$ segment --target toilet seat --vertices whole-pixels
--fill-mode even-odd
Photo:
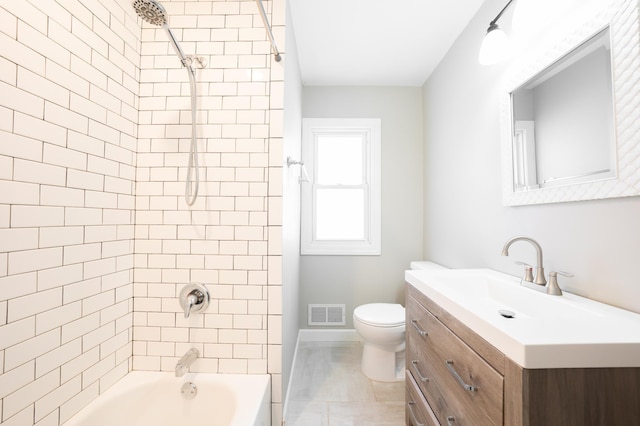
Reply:
[[[354,318],[365,324],[377,327],[390,327],[405,326],[405,310],[403,306],[399,304],[383,303],[372,303],[359,306],[354,310]]]

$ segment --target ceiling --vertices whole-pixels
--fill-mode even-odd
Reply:
[[[290,0],[292,18],[303,84],[308,86],[329,85],[384,86],[421,86],[444,56],[485,0]]]

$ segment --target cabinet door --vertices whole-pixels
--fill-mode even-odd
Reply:
[[[408,314],[407,331],[409,346],[407,363],[414,376],[423,376],[426,381],[416,377],[416,381],[441,424],[476,426],[481,425],[503,425],[503,377],[446,327],[415,299],[410,296],[407,301],[407,310]]]
[[[411,374],[407,371],[406,378],[406,400],[407,404],[406,411],[406,424],[409,426],[441,426],[428,404],[413,378]]]

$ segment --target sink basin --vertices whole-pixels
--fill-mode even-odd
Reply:
[[[546,295],[543,287],[532,284],[520,285],[521,279],[489,269],[469,270],[412,270],[405,273],[406,281],[444,308],[515,362],[525,368],[640,367],[640,315],[604,304],[566,292],[561,296]]]

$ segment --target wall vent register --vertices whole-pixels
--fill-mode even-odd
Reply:
[[[339,325],[343,326],[346,324],[345,319],[345,304],[308,304],[308,326],[332,326]]]

